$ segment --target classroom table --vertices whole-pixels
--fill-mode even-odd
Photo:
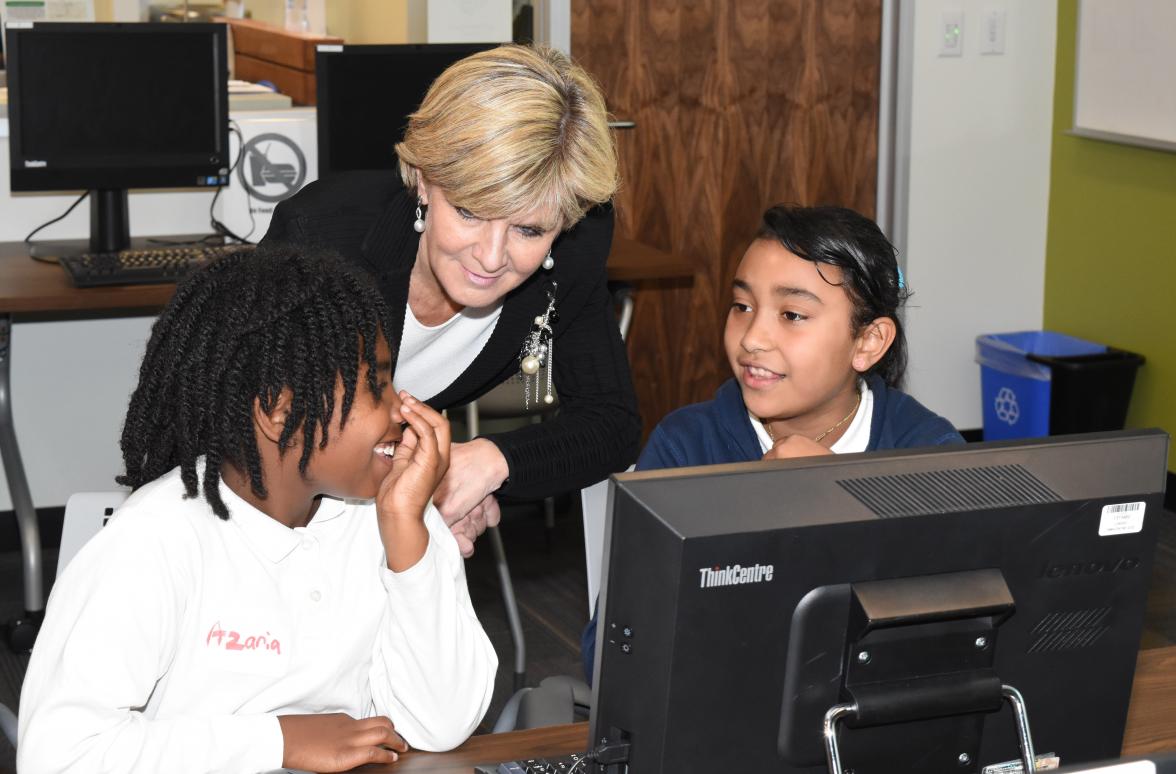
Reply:
[[[396,765],[365,767],[364,772],[392,774],[471,774],[473,765],[540,757],[556,757],[587,749],[588,723],[577,723],[523,731],[474,736],[456,750],[446,753],[430,753],[412,752],[405,754]],[[1138,658],[1122,751],[1123,756],[1137,756],[1176,751],[1176,646],[1141,651]],[[1032,705],[1028,709],[1032,723]]]
[[[35,510],[15,434],[11,393],[11,327],[14,319],[58,320],[80,315],[116,317],[158,312],[167,302],[176,288],[171,284],[101,287],[80,289],[73,287],[59,265],[30,259],[27,246],[21,242],[0,242],[0,454],[21,536],[23,567],[25,618],[12,624],[9,644],[20,651],[31,647],[44,606],[41,545]],[[685,280],[692,277],[695,269],[689,260],[616,235],[606,264],[609,281],[633,283],[650,280]],[[87,244],[82,240],[59,243],[62,249],[80,253]],[[144,240],[136,238],[131,246],[136,249],[152,247]],[[167,239],[182,240],[182,235]]]

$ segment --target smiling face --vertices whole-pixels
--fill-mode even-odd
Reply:
[[[761,420],[776,420],[777,437],[794,433],[814,437],[843,417],[856,401],[857,375],[865,371],[881,356],[872,350],[868,331],[856,336],[852,326],[853,304],[845,290],[833,283],[841,282],[841,270],[831,265],[819,265],[794,255],[777,242],[759,239],[751,244],[739,265],[733,285],[733,298],[724,333],[725,351],[749,411]]]
[[[391,385],[392,361],[389,345],[381,335],[377,345],[377,358],[379,397],[373,396],[367,386],[367,365],[361,363],[353,403],[345,421],[341,422],[343,387],[341,379],[336,388],[336,407],[331,422],[328,442],[325,448],[316,448],[311,456],[304,480],[312,493],[340,497],[367,499],[375,497],[382,482],[392,468],[392,453],[402,434],[401,400]]]
[[[425,230],[421,237],[412,282],[424,284],[424,290],[440,294],[452,308],[492,306],[529,277],[539,268],[559,231],[559,219],[553,210],[535,209],[513,217],[486,219],[450,202],[440,187],[422,181],[419,186],[420,202],[428,207]],[[412,311],[421,315],[415,305]]]

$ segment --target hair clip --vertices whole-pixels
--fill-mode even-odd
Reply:
[[[897,286],[899,290],[905,289],[904,275],[900,267],[896,267],[897,273]]]

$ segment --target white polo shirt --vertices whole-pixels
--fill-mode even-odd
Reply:
[[[216,517],[202,498],[184,499],[178,468],[132,494],[110,523],[78,553],[54,587],[22,690],[19,718],[18,768],[22,771],[249,772],[281,767],[283,743],[278,714],[346,712],[356,718],[387,714],[411,747],[428,750],[448,749],[464,741],[484,715],[491,697],[497,658],[473,610],[456,541],[431,504],[424,515],[430,538],[424,558],[402,574],[387,569],[372,502],[324,499],[309,526],[292,530],[250,506],[222,484],[220,490],[232,516],[227,522]]]

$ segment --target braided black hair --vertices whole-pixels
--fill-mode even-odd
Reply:
[[[848,293],[854,308],[852,332],[856,335],[875,318],[888,317],[894,320],[896,328],[895,338],[888,350],[869,372],[878,374],[890,387],[900,387],[906,371],[907,353],[905,334],[899,312],[910,295],[900,278],[895,249],[875,223],[857,212],[842,207],[800,207],[777,205],[765,211],[756,238],[777,241],[794,255],[817,264],[828,264],[839,268],[843,279],[839,285]]]
[[[120,439],[126,472],[115,480],[136,489],[179,466],[187,497],[196,497],[198,484],[214,513],[224,520],[230,515],[219,491],[221,465],[227,462],[248,473],[252,492],[260,498],[267,496],[254,429],[253,404],[259,398],[262,410],[271,411],[284,387],[291,389],[293,400],[278,443],[284,454],[296,432],[302,436],[299,470],[305,473],[321,427],[320,448],[326,446],[340,378],[344,388],[340,411],[345,421],[355,398],[361,358],[367,366],[366,389],[379,397],[376,351],[378,335],[389,330],[383,299],[367,278],[330,253],[280,245],[227,255],[190,275],[154,324]],[[203,480],[198,482],[197,459],[204,456]]]

